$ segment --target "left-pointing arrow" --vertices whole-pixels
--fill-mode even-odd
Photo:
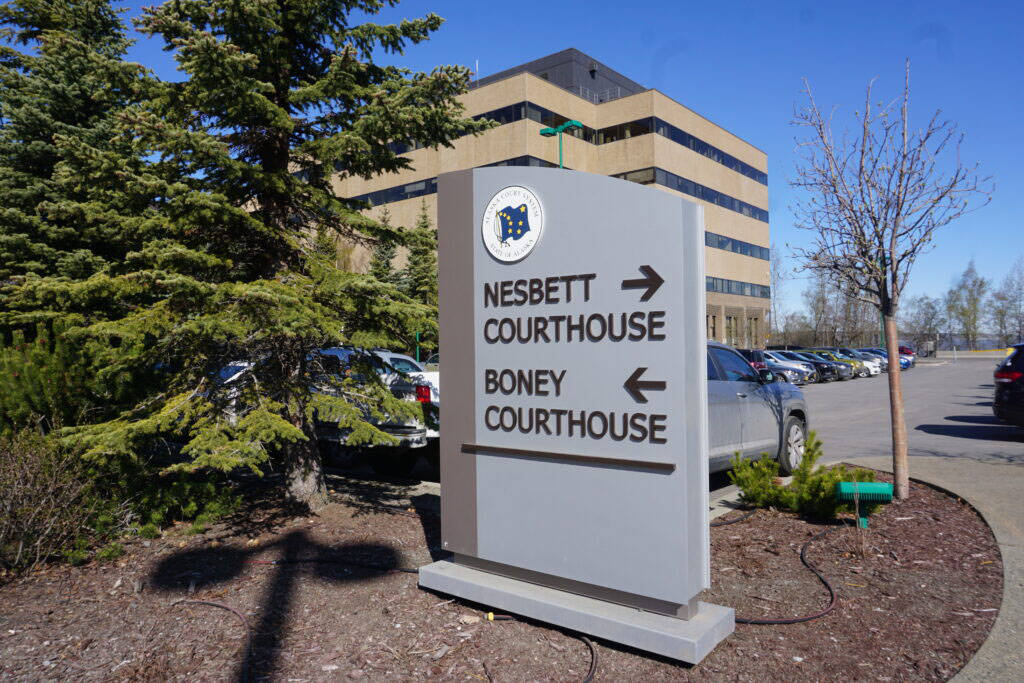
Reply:
[[[647,371],[647,367],[638,367],[625,382],[623,386],[627,393],[636,401],[640,403],[646,403],[648,400],[642,391],[662,391],[666,389],[667,383],[663,381],[659,381],[641,380],[642,375]]]

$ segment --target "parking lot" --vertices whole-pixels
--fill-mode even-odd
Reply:
[[[996,363],[992,358],[920,363],[916,367],[903,373],[903,383],[910,458],[923,455],[956,458],[971,458],[987,462],[1024,463],[1024,429],[1000,423],[992,414],[993,374]],[[826,461],[837,461],[859,456],[879,456],[892,454],[889,415],[888,382],[884,374],[876,377],[802,387],[811,413],[810,426],[824,442]]]
[[[903,372],[903,381],[909,449],[909,456],[934,456],[954,458],[972,458],[983,462],[1024,464],[1024,429],[1004,424],[993,416],[991,406],[993,390],[992,373],[997,362],[989,357],[952,361],[919,362],[914,368]],[[877,376],[824,384],[810,384],[802,387],[810,413],[810,428],[816,431],[824,444],[824,462],[836,462],[860,456],[891,456],[891,441],[887,375]],[[363,461],[342,468],[346,475],[362,479],[381,479]],[[438,482],[437,474],[422,459],[410,476],[428,485]],[[711,477],[710,487],[720,495],[730,482],[724,472]]]

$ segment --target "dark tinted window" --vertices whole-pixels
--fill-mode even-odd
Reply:
[[[746,381],[751,382],[758,381],[758,375],[743,357],[732,351],[721,348],[712,348],[711,352],[721,368],[726,381]]]
[[[1009,370],[1024,371],[1024,347],[1016,347],[1015,352],[1004,360],[1001,365],[1001,369]]]
[[[738,349],[738,350],[749,362],[764,362],[766,361],[764,353],[760,350]]]
[[[717,368],[713,361],[709,350],[707,354],[707,377],[709,381],[716,380],[720,379]]]
[[[412,362],[398,357],[391,357],[390,362],[393,367],[399,371],[407,373],[414,372],[421,372],[421,369]]]
[[[765,298],[770,298],[770,287],[763,285],[747,283],[709,276],[706,276],[706,290],[709,291]]]
[[[729,251],[765,260],[770,260],[770,250],[764,247],[732,238],[730,238],[710,232],[705,232],[705,241],[706,245],[711,247]]]
[[[769,222],[769,215],[768,211],[742,201],[660,168],[655,167],[655,182],[688,195],[693,196],[763,222]],[[611,177],[623,178],[633,172],[616,174]]]

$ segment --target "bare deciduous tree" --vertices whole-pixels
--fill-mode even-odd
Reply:
[[[783,328],[783,322],[785,315],[782,303],[782,298],[785,284],[791,274],[785,265],[780,245],[775,244],[770,247],[770,283],[771,287],[770,334],[774,343],[778,343],[773,339],[780,335]]]
[[[1015,262],[1011,270],[992,293],[988,304],[990,319],[992,327],[998,338],[1000,345],[1005,346],[1016,343],[1024,343],[1024,257],[1019,257]]]
[[[915,348],[920,349],[926,341],[937,341],[946,326],[945,304],[940,298],[921,295],[907,300],[900,312],[900,328]]]
[[[937,230],[964,215],[973,199],[987,203],[991,191],[988,178],[979,178],[977,166],[966,166],[960,161],[959,148],[962,137],[953,121],[941,119],[938,110],[922,128],[913,128],[909,119],[910,68],[908,59],[902,96],[889,102],[876,104],[872,100],[872,81],[867,85],[864,110],[855,114],[856,132],[835,136],[832,125],[834,114],[822,114],[808,82],[804,81],[807,104],[797,110],[794,124],[807,134],[797,138],[802,155],[792,185],[803,192],[793,207],[798,227],[814,232],[812,246],[796,252],[805,259],[807,268],[845,283],[863,300],[877,306],[883,316],[887,348],[891,358],[897,357],[898,335],[895,315],[915,260],[930,247]],[[888,375],[891,412],[895,496],[905,499],[910,491],[901,378],[898,364],[892,362]]]
[[[967,349],[977,349],[980,329],[984,317],[983,304],[990,287],[990,282],[979,274],[972,259],[964,271],[951,287],[945,298],[947,313],[951,322],[956,324]]]

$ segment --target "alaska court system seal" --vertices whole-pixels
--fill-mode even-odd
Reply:
[[[496,259],[505,263],[512,263],[522,260],[530,253],[541,237],[544,225],[544,218],[541,203],[533,191],[521,186],[511,186],[503,189],[494,195],[485,208],[481,224],[481,235],[488,252]]]

